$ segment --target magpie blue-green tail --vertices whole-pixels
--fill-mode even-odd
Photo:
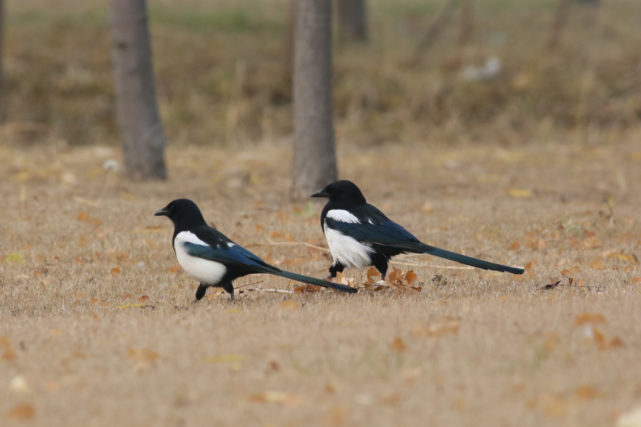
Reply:
[[[424,244],[421,243],[421,252],[453,261],[463,264],[482,269],[501,272],[508,272],[514,274],[523,274],[524,270],[520,268],[516,268],[493,263],[486,261],[459,254]]]
[[[271,273],[276,274],[282,277],[301,282],[323,287],[342,291],[350,293],[356,293],[358,289],[347,286],[330,282],[326,280],[319,279],[286,271],[280,270],[280,273]]]

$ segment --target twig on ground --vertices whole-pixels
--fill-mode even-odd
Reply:
[[[270,242],[268,243],[257,243],[246,245],[246,247],[265,246],[304,246],[326,252],[330,252],[331,251],[327,248],[305,242]]]
[[[275,293],[294,294],[294,291],[279,289],[273,289],[253,288],[249,288],[245,291],[252,292],[260,292]]]

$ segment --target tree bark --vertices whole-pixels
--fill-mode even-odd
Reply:
[[[166,179],[166,169],[164,159],[165,138],[156,100],[154,76],[152,64],[152,55],[148,23],[146,0],[110,0],[111,18],[112,52],[116,91],[117,116],[121,135],[125,172],[127,176],[137,179]]]
[[[352,42],[352,41],[363,42],[367,41],[368,37],[367,14],[366,0],[337,0],[338,28],[338,36],[341,41]]]
[[[4,82],[4,42],[5,20],[5,4],[4,0],[0,0],[0,122],[4,122],[6,118],[7,107],[7,103],[5,87]]]
[[[293,186],[291,195],[295,199],[305,199],[314,191],[337,179],[337,171],[335,149],[335,138],[332,114],[332,63],[331,0],[297,0],[294,63],[294,123]]]

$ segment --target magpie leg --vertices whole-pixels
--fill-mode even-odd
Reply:
[[[230,294],[232,303],[235,303],[234,290],[233,284],[231,282],[227,282],[221,285],[224,290]]]
[[[384,257],[380,257],[379,259],[375,260],[374,265],[374,266],[381,274],[381,280],[385,280],[386,275],[388,268],[388,260]]]
[[[333,264],[332,264],[329,269],[330,275],[326,278],[331,279],[336,277],[337,273],[342,273],[344,269],[344,267],[341,263],[337,262]]]
[[[202,299],[206,293],[207,287],[205,284],[201,283],[200,283],[195,295],[196,301],[194,302],[196,302]]]

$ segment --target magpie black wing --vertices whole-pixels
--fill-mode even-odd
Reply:
[[[360,223],[349,223],[338,221],[328,217],[326,221],[327,226],[338,231],[347,236],[351,237],[360,242],[365,242],[385,246],[394,247],[407,250],[417,250],[421,244],[418,239],[400,225],[388,219],[381,221],[367,220]]]
[[[200,258],[221,263],[225,265],[244,267],[252,267],[258,272],[272,272],[276,269],[265,262],[260,258],[246,249],[233,243],[224,243],[213,248],[209,246],[186,242],[184,245],[185,249],[189,255]]]

